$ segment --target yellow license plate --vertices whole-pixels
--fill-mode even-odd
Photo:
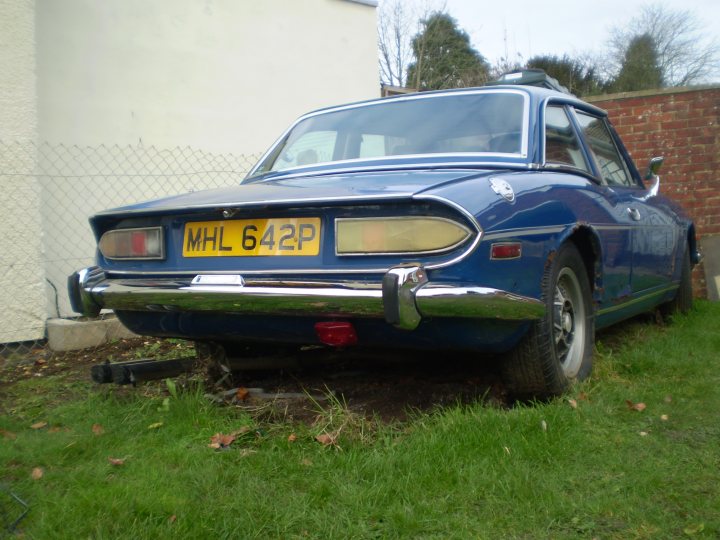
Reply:
[[[182,257],[220,257],[257,256],[313,256],[319,254],[320,244],[320,218],[274,218],[264,219],[216,221],[186,223],[184,231]]]

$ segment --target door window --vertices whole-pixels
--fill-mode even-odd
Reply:
[[[617,149],[611,134],[604,120],[576,110],[578,120],[588,145],[598,164],[602,178],[606,184],[611,185],[632,187],[636,186],[628,170],[627,165]]]
[[[589,172],[589,168],[582,151],[576,134],[564,108],[559,106],[547,106],[545,114],[545,165],[568,165]]]

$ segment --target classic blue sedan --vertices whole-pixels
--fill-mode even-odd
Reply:
[[[675,203],[658,194],[660,158],[651,161],[645,183],[603,111],[563,92],[529,86],[503,85],[479,88],[412,94],[320,110],[297,119],[238,186],[177,196],[103,212],[90,219],[98,244],[97,265],[74,273],[68,283],[74,310],[90,317],[111,308],[128,328],[139,334],[193,339],[227,356],[245,356],[253,348],[314,346],[503,352],[502,369],[510,392],[519,397],[556,395],[591,372],[594,330],[660,306],[666,313],[688,310],[692,306],[691,269],[699,260],[693,224]]]

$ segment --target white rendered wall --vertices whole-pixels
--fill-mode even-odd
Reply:
[[[38,82],[40,133],[43,140],[67,144],[94,145],[105,143],[154,145],[163,148],[188,145],[213,152],[256,153],[266,149],[291,121],[307,110],[345,102],[371,98],[379,95],[376,43],[376,12],[372,6],[340,0],[38,0]]]
[[[31,340],[43,338],[46,307],[41,231],[40,191],[37,179],[33,174],[36,159],[34,145],[37,139],[37,119],[35,83],[35,2],[31,0],[0,0],[0,206],[0,228],[3,232],[0,236],[0,343]]]

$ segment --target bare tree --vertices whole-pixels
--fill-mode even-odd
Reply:
[[[413,34],[414,26],[407,9],[407,4],[400,0],[384,0],[379,7],[378,20],[378,46],[380,58],[380,78],[383,83],[394,86],[403,86],[406,80],[407,68],[412,58],[411,38]]]
[[[639,15],[630,20],[627,24],[611,30],[610,55],[617,75],[625,59],[629,46],[642,35],[649,35],[655,43],[662,80],[669,86],[683,86],[703,81],[709,77],[719,67],[720,46],[715,38],[710,37],[703,33],[703,25],[693,12],[685,10],[674,10],[661,3],[643,5]]]
[[[422,23],[433,12],[445,10],[445,2],[438,0],[426,0],[419,6],[406,0],[381,0],[378,12],[378,43],[380,76],[382,83],[393,86],[403,86],[409,84],[407,80],[407,72],[409,65],[415,60],[412,45],[412,39],[418,33]]]

